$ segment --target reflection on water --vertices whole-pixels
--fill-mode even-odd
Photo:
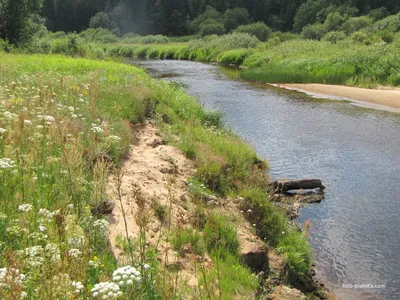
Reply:
[[[197,97],[206,108],[219,110],[223,113],[227,124],[236,132],[246,139],[271,166],[270,172],[276,178],[321,178],[326,188],[326,198],[321,204],[311,205],[302,209],[299,222],[311,219],[311,242],[314,248],[318,275],[341,299],[400,299],[400,205],[400,114],[392,113],[354,106],[345,101],[318,100],[300,93],[258,84],[252,84],[232,80],[216,66],[184,61],[147,61],[139,63],[157,77],[168,73],[166,80],[173,80],[183,83],[187,92]],[[342,284],[385,284],[385,289],[343,289]],[[172,73],[177,76],[170,79]]]

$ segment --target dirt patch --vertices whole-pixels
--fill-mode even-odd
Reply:
[[[119,199],[117,188],[117,179],[115,175],[110,176],[108,186],[108,195],[115,202],[115,207],[109,218],[110,225],[109,238],[114,255],[121,262],[126,261],[127,257],[116,241],[118,236],[126,238],[126,230],[121,205],[124,209],[129,237],[135,239],[139,237],[139,226],[137,222],[137,217],[141,212],[134,196],[134,189],[138,187],[145,200],[145,211],[149,216],[149,224],[146,231],[147,243],[157,247],[161,260],[171,267],[177,267],[181,274],[186,272],[186,280],[196,284],[196,280],[192,278],[194,270],[195,258],[189,255],[184,259],[177,257],[176,253],[165,240],[166,234],[165,223],[156,213],[155,207],[160,207],[161,213],[167,210],[170,215],[168,219],[173,227],[187,223],[189,214],[184,208],[183,201],[189,197],[185,181],[195,173],[193,162],[189,160],[176,148],[164,144],[157,129],[154,124],[147,123],[134,128],[134,139],[135,143],[131,146],[128,157],[125,161],[122,168],[123,175],[121,181],[121,199]]]

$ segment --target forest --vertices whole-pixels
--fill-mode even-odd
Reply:
[[[80,32],[90,27],[104,27],[119,35],[131,32],[142,35],[153,34],[161,34],[169,36],[178,36],[194,34],[201,32],[221,34],[229,32],[239,26],[253,23],[262,22],[275,31],[285,32],[290,31],[300,33],[306,25],[324,23],[329,16],[333,24],[342,22],[351,17],[360,17],[368,14],[374,18],[381,18],[397,13],[400,9],[400,3],[395,0],[306,0],[198,0],[86,0],[0,0],[0,37],[13,43],[17,43],[29,36],[34,28],[45,25],[49,31]]]

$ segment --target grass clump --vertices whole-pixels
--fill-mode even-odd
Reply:
[[[310,273],[312,260],[312,250],[304,233],[300,232],[294,227],[288,224],[287,217],[276,207],[269,202],[267,190],[253,187],[253,189],[242,190],[243,199],[241,206],[247,219],[254,224],[258,235],[262,238],[269,244],[277,248],[280,253],[284,254],[286,267],[286,278],[289,283],[301,289],[305,289],[311,281]]]
[[[192,251],[197,255],[204,256],[206,249],[202,235],[199,232],[192,228],[180,228],[173,232],[172,233],[171,243],[181,256],[183,255],[185,250],[184,247],[190,247],[190,251]]]

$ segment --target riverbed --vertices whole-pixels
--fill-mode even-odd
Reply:
[[[185,61],[144,61],[135,63],[149,70],[151,75],[181,83],[186,91],[197,98],[204,107],[222,112],[227,126],[246,140],[257,151],[258,155],[268,161],[272,178],[321,178],[326,188],[325,199],[319,204],[310,205],[302,209],[298,221],[301,225],[307,220],[311,221],[310,241],[314,249],[317,277],[341,299],[400,299],[400,114],[356,106],[346,101],[319,99],[298,92],[281,89],[264,84],[253,84],[232,79],[228,74],[229,70],[217,66]],[[360,288],[350,287],[358,284],[371,285]]]

